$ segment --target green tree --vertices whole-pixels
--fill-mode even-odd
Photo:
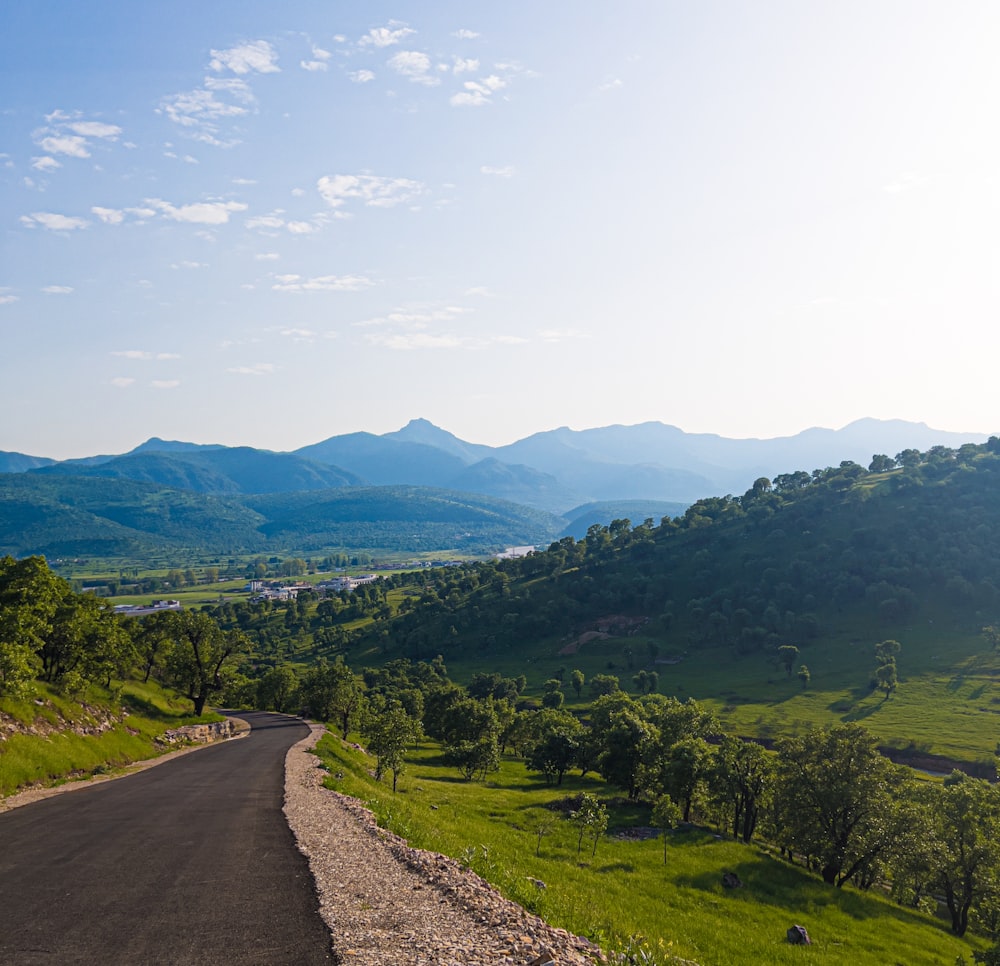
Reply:
[[[577,699],[581,698],[583,688],[585,683],[585,673],[578,669],[574,669],[571,673],[570,678],[571,685],[576,695]]]
[[[7,556],[0,559],[0,694],[23,695],[30,691],[32,681],[39,666],[37,654],[44,646],[60,603],[66,592],[65,583],[53,574],[42,557],[30,557],[19,560]]]
[[[682,816],[681,807],[667,794],[662,794],[656,801],[652,809],[650,822],[654,827],[660,829],[663,842],[663,860],[665,865],[667,860],[667,832],[676,827],[680,823]]]
[[[801,664],[796,675],[800,682],[803,689],[807,688],[811,679],[811,672],[805,664]]]
[[[280,713],[286,712],[290,709],[297,690],[298,681],[292,668],[287,665],[282,664],[270,669],[260,678],[257,689],[258,703],[263,710],[273,710]]]
[[[239,630],[223,631],[213,619],[203,612],[175,611],[165,615],[165,623],[169,630],[171,644],[166,662],[165,671],[171,684],[193,702],[195,715],[201,715],[211,694],[222,689],[223,684],[221,673],[225,665],[249,649],[249,642]]]
[[[556,710],[545,710],[531,715],[533,736],[525,755],[526,763],[529,770],[541,772],[549,784],[561,785],[565,773],[576,761],[584,729],[576,717],[569,713]]]
[[[787,676],[790,678],[792,673],[792,669],[799,654],[799,648],[793,645],[783,645],[778,647],[777,652],[778,662],[785,668]]]
[[[409,716],[402,706],[394,703],[387,708],[369,716],[365,729],[369,752],[376,756],[375,780],[380,781],[387,770],[391,771],[393,793],[396,794],[398,778],[405,768],[405,753],[419,735],[419,723]]]
[[[582,843],[586,834],[593,838],[593,855],[596,855],[596,850],[599,839],[607,829],[608,821],[608,814],[606,806],[589,793],[583,792],[580,797],[580,806],[570,814],[570,818],[579,827],[578,848],[578,856],[582,848]]]
[[[772,757],[761,745],[726,735],[719,746],[709,777],[709,782],[714,798],[721,804],[731,810],[731,828],[733,837],[749,844],[755,831],[760,813],[770,790],[773,773]]]
[[[616,692],[620,690],[620,683],[618,677],[612,675],[598,674],[591,677],[589,688],[592,697],[598,697]]]
[[[346,738],[362,709],[364,696],[364,690],[358,679],[348,666],[339,662],[331,664],[321,660],[307,669],[303,675],[299,690],[302,701],[309,715],[321,721],[338,720],[342,737]]]
[[[876,738],[858,725],[841,725],[828,730],[814,730],[801,737],[784,739],[778,746],[775,822],[784,845],[818,861],[824,881],[840,886],[856,877],[863,878],[874,862],[883,860],[901,837],[898,802],[903,799],[906,781],[901,770],[878,752]]]

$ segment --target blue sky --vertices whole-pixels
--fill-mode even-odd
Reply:
[[[993,2],[697,2],[395,3],[70,0],[9,0],[0,7],[0,373],[7,404],[0,449],[59,458],[126,451],[150,436],[288,450],[348,431],[391,432],[419,415],[471,441],[501,445],[540,430],[660,420],[693,431],[766,438],[869,416],[923,421],[943,430],[1000,431],[995,372],[1000,314],[1000,6]]]

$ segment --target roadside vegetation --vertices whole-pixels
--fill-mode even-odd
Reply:
[[[634,953],[632,962],[785,962],[792,955],[864,962],[953,963],[1000,940],[1000,792],[994,783],[1000,659],[1000,439],[984,445],[874,457],[869,467],[852,464],[758,480],[744,495],[702,499],[680,517],[592,526],[581,541],[567,536],[526,557],[395,571],[356,589],[324,594],[304,557],[243,560],[244,572],[312,583],[283,599],[237,599],[232,574],[166,569],[165,585],[197,594],[184,610],[122,620],[103,601],[56,577],[39,557],[0,560],[0,696],[23,705],[41,692],[78,701],[88,688],[120,689],[155,684],[183,697],[191,714],[215,705],[307,713],[366,746],[369,756],[327,739],[333,786],[369,801],[387,825],[416,844],[458,856],[513,897],[559,924]],[[808,950],[792,950],[784,931],[799,922],[815,940]],[[939,773],[922,781],[888,759]],[[725,871],[744,884],[730,889],[720,883]]]

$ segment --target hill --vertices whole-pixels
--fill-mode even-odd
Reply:
[[[557,534],[562,520],[549,514],[485,496],[419,488],[347,487],[276,494],[222,495],[166,487],[159,484],[95,475],[70,476],[56,472],[0,475],[0,554],[19,556],[38,554],[51,558],[83,556],[145,558],[181,557],[190,553],[233,554],[348,547],[387,550],[461,550],[468,553],[488,553],[508,545],[543,542]]]
[[[864,720],[888,741],[912,751],[992,763],[995,711],[1000,705],[1000,656],[981,631],[1000,622],[1000,440],[987,445],[904,453],[904,466],[890,460],[876,473],[849,461],[825,471],[762,478],[742,496],[701,499],[675,520],[635,526],[622,519],[579,540],[566,536],[540,554],[441,574],[433,591],[421,590],[421,605],[399,613],[392,621],[390,654],[428,659],[438,653],[461,675],[487,669],[515,675],[530,667],[544,679],[577,666],[589,677],[611,673],[628,685],[638,670],[656,671],[664,693],[710,697],[734,731],[763,737],[821,723]],[[885,693],[877,689],[875,645],[883,639],[901,642],[898,685]],[[778,646],[797,647],[796,663],[786,672],[779,661]],[[362,663],[370,642],[362,635],[350,647],[351,660]],[[811,672],[805,688],[792,673],[801,663]]]

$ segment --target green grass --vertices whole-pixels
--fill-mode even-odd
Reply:
[[[190,703],[173,700],[158,685],[128,682],[123,687],[120,695],[114,696],[104,689],[91,687],[84,704],[71,700],[40,683],[33,698],[16,700],[8,698],[0,699],[0,711],[40,733],[14,732],[0,744],[0,798],[29,785],[50,785],[116,770],[135,762],[158,756],[168,749],[154,740],[168,729],[197,721],[218,720],[219,716],[212,713],[196,719],[190,712]],[[126,719],[100,734],[77,734],[71,725],[92,725],[103,707],[128,706],[132,710]]]
[[[960,954],[971,959],[970,944],[951,936],[942,922],[868,894],[829,887],[803,869],[776,860],[755,847],[747,847],[701,830],[671,833],[664,865],[662,841],[630,841],[615,837],[623,828],[648,824],[648,809],[635,803],[615,805],[611,790],[597,779],[569,776],[560,788],[547,786],[520,762],[508,759],[486,785],[460,781],[456,770],[442,765],[439,748],[425,743],[414,752],[396,794],[370,777],[371,760],[329,735],[319,745],[331,772],[328,785],[369,804],[382,825],[407,838],[411,845],[459,858],[508,896],[555,925],[589,937],[609,948],[620,948],[632,937],[641,937],[662,963],[674,956],[711,966],[816,962],[912,966],[952,964]],[[599,841],[595,856],[587,843],[577,855],[577,831],[563,815],[544,806],[585,790],[612,803],[610,833]],[[814,943],[811,947],[793,947],[785,941],[785,931],[794,923],[806,926]],[[746,886],[727,891],[720,882],[724,871],[735,872]],[[550,824],[536,857],[538,824]],[[548,887],[539,891],[528,878],[541,879]]]

